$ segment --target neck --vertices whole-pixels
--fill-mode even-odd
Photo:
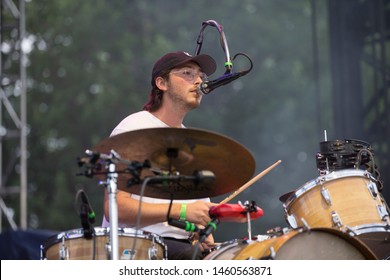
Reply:
[[[177,112],[168,112],[165,110],[159,110],[150,113],[152,114],[170,127],[177,128],[182,128],[182,125],[186,114],[181,114]]]

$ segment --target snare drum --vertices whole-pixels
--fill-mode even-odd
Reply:
[[[58,234],[49,238],[43,247],[41,254],[43,259],[54,260],[109,260],[111,251],[110,235],[109,228],[98,227],[94,229],[95,233],[92,238],[84,238],[84,229],[76,229]],[[162,239],[157,235],[143,231],[126,228],[119,228],[118,235],[119,259],[126,260],[156,260],[167,259],[167,249]]]
[[[358,235],[367,232],[384,230],[389,224],[389,214],[385,203],[377,188],[376,181],[369,172],[355,169],[347,169],[345,170],[335,171],[317,178],[303,185],[289,196],[283,205],[287,221],[292,228],[306,227],[309,228],[324,227],[335,228],[344,231],[352,232]]]
[[[318,228],[307,231],[299,230],[291,230],[280,236],[270,237],[264,240],[234,240],[223,243],[205,257],[205,260],[251,260],[268,259],[291,260],[354,260],[377,259],[374,253],[359,240],[349,235],[338,230],[327,228]]]

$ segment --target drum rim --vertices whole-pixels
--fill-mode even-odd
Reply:
[[[278,239],[284,237],[288,237],[288,241],[298,238],[302,234],[309,234],[312,232],[318,232],[328,234],[333,237],[340,238],[349,244],[362,254],[367,260],[377,260],[378,258],[374,252],[364,242],[345,232],[341,231],[337,229],[325,227],[318,227],[309,229],[301,228],[294,229],[292,228],[286,228],[286,232],[279,236],[270,236],[270,238],[261,241],[251,240],[248,242],[248,245],[253,244],[265,244],[266,246],[270,245],[262,242],[267,242],[267,240],[273,240]],[[229,251],[229,249],[233,248],[241,244],[244,239],[232,239],[227,241],[226,241],[217,246],[217,249],[205,257],[205,260],[215,260],[221,255]],[[284,243],[280,246],[283,247]]]
[[[345,169],[343,170],[339,170],[333,171],[327,174],[318,176],[318,177],[307,182],[291,193],[293,193],[286,200],[283,204],[285,211],[290,208],[293,203],[305,193],[309,191],[318,185],[322,181],[326,182],[347,177],[361,177],[368,178],[376,183],[377,181],[371,173],[365,170],[353,169]]]
[[[351,229],[350,235],[355,236],[357,236],[368,233],[387,232],[389,232],[390,234],[390,224],[384,222],[384,223],[364,224],[356,226],[352,228]]]
[[[236,238],[234,239],[233,239],[223,242],[217,246],[216,246],[214,250],[207,255],[204,259],[207,260],[216,260],[216,258],[227,250],[231,248],[235,247],[241,244],[242,243],[249,243],[253,242],[252,240],[248,240]]]

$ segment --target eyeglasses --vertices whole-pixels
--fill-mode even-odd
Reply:
[[[173,70],[170,72],[184,79],[189,82],[193,83],[197,78],[198,77],[200,77],[202,81],[206,81],[208,78],[206,74],[195,69],[191,68],[180,68],[182,69]]]

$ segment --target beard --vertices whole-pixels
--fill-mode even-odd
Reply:
[[[177,108],[181,108],[187,111],[190,111],[199,107],[202,99],[202,95],[196,92],[192,91],[188,91],[178,90],[178,89],[174,87],[170,87],[170,89],[169,90],[165,92],[166,97],[170,99],[176,106],[177,104]]]

